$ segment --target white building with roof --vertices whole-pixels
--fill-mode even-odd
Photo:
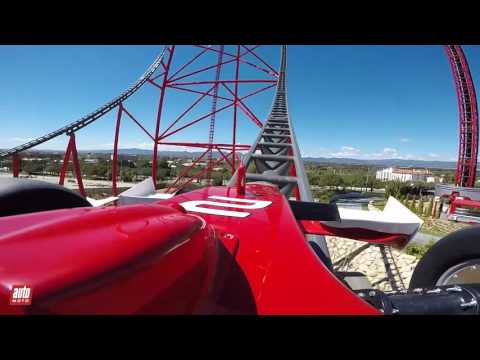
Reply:
[[[376,179],[384,181],[389,181],[412,182],[435,182],[435,178],[432,176],[431,172],[427,169],[403,168],[390,167],[383,169],[377,171],[376,175]]]

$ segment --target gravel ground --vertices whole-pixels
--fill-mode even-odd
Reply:
[[[340,270],[345,271],[357,271],[366,275],[368,279],[372,284],[388,276],[387,275],[379,247],[371,246],[356,257],[345,267]],[[399,287],[403,286],[408,287],[413,272],[419,260],[415,257],[396,250],[392,249],[392,253],[393,259],[398,268],[398,275],[392,279]],[[336,237],[326,237],[327,242],[331,257],[334,263],[338,260],[365,244],[365,242]],[[392,291],[389,281],[372,286],[383,291]],[[389,261],[394,269],[393,262]]]

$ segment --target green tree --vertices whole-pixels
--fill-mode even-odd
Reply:
[[[391,181],[386,184],[385,191],[385,198],[387,199],[391,196],[397,198],[402,195],[402,188],[403,184],[397,181]]]
[[[121,181],[126,182],[131,182],[133,181],[135,176],[135,172],[132,169],[128,168],[124,168],[126,169],[122,169],[120,175]]]
[[[22,170],[28,174],[30,175],[33,174],[40,174],[44,171],[45,166],[43,161],[39,161],[33,160],[35,161],[23,161],[22,164]]]

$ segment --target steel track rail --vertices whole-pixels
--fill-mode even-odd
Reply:
[[[313,202],[313,198],[301,155],[297,142],[288,109],[286,81],[287,59],[287,46],[283,45],[281,51],[281,62],[277,87],[270,114],[250,150],[243,159],[247,171],[246,176],[246,181],[260,181],[267,182],[277,185],[282,193],[289,197],[298,188],[298,200],[309,202]],[[321,249],[326,257],[330,258],[326,242],[323,236],[307,235],[307,240],[316,243]],[[230,181],[228,186],[234,186],[237,180],[237,172]],[[251,168],[255,164],[253,172]]]
[[[160,54],[144,73],[134,84],[118,96],[93,112],[59,129],[49,133],[43,136],[8,150],[0,153],[0,158],[11,156],[32,148],[48,141],[63,134],[68,134],[73,133],[89,125],[97,120],[101,117],[109,112],[131,96],[140,88],[145,84],[162,63],[162,60],[166,51],[168,51],[168,46],[165,46]]]

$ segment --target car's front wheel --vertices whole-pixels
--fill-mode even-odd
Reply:
[[[422,257],[414,271],[409,287],[410,289],[421,288],[428,288],[445,285],[480,283],[480,225],[476,225],[469,228],[460,230],[448,235],[434,244],[432,248]]]

